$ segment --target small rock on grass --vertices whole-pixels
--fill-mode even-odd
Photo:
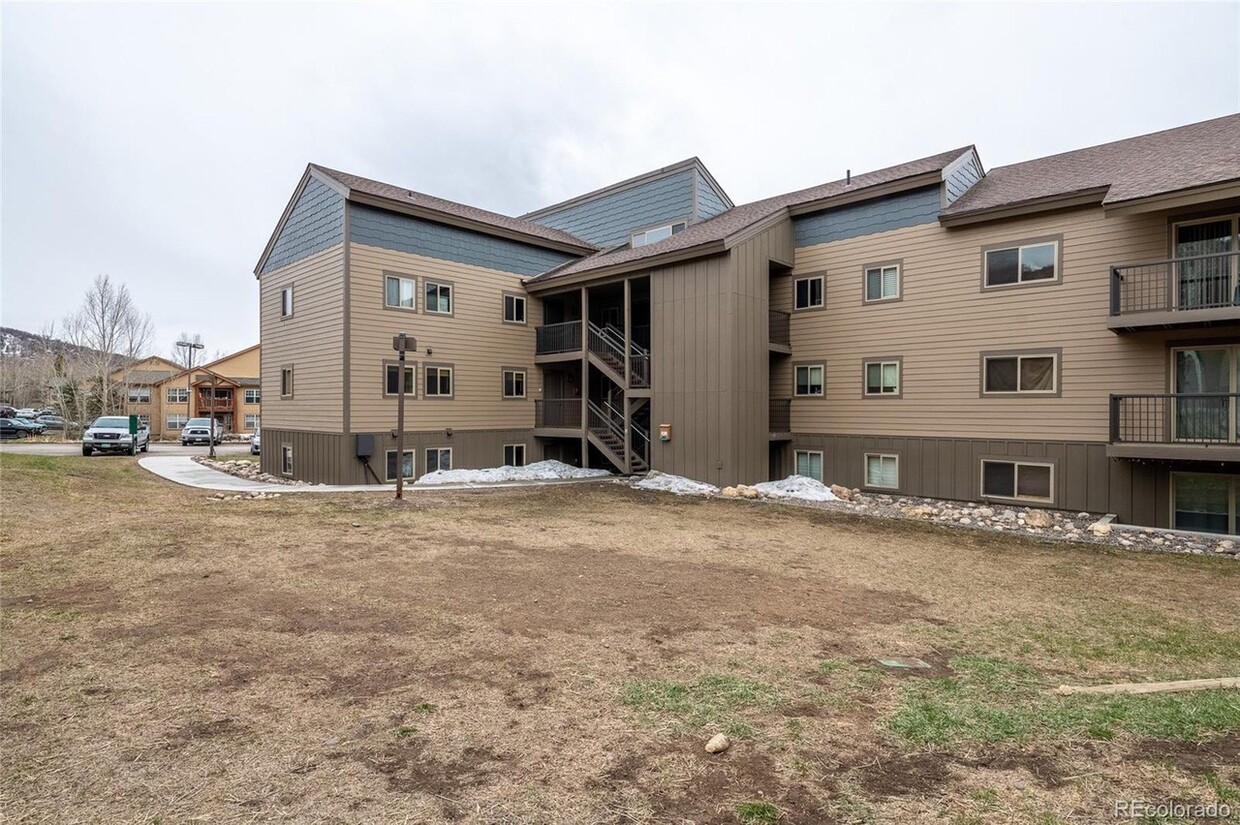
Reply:
[[[706,743],[705,748],[706,752],[712,754],[716,754],[724,752],[730,747],[731,743],[728,737],[722,733],[718,733]]]

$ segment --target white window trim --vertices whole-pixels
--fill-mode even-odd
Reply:
[[[526,443],[514,443],[512,444],[504,444],[502,459],[507,464],[507,453],[510,448],[521,448],[523,463],[520,465],[507,465],[509,466],[526,466],[528,463],[528,456],[526,452]]]
[[[1059,374],[1060,364],[1059,353],[1054,351],[1041,352],[1037,351],[1016,353],[983,355],[982,394],[988,396],[1014,396],[1018,395],[1049,396],[1059,395]],[[1052,376],[1053,380],[1052,388],[1048,390],[1023,390],[1019,388],[1021,369],[1021,361],[1026,358],[1047,358],[1051,358],[1053,362]],[[1017,360],[1017,389],[1009,391],[987,389],[987,366],[991,360],[1009,360],[1014,358]]]
[[[170,387],[166,389],[165,403],[176,404],[187,404],[189,392],[188,388],[180,387]]]
[[[863,274],[863,288],[864,302],[868,304],[898,301],[902,298],[903,281],[902,276],[902,265],[898,263],[866,267]],[[883,295],[882,291],[884,283],[884,273],[891,269],[895,269],[896,289],[894,295]],[[869,282],[869,274],[878,271],[880,292],[879,297],[871,297],[868,290]]]
[[[417,364],[406,362],[405,367],[405,376],[413,375],[404,381],[405,398],[409,400],[416,400],[418,386]],[[399,375],[400,361],[385,361],[383,365],[382,384],[384,398],[397,398],[400,392],[390,392],[388,386],[388,375],[390,370],[397,370]]]
[[[418,289],[417,278],[400,275],[385,273],[383,279],[383,304],[385,308],[413,312],[417,312],[418,298]],[[412,306],[405,306],[399,303],[393,304],[388,302],[388,283],[392,280],[398,281],[397,298],[401,293],[400,285],[405,282],[410,283],[413,301]]]
[[[504,399],[518,400],[527,398],[528,388],[528,374],[526,370],[522,369],[510,369],[506,368],[502,370],[502,382],[501,392]],[[514,385],[516,375],[521,375],[521,387],[522,391],[520,395],[515,394],[511,395],[507,393],[508,377],[511,373],[514,377]]]
[[[293,317],[295,309],[294,302],[294,287],[291,285],[282,289],[280,293],[280,318],[286,318]],[[286,305],[288,311],[285,312]]]
[[[867,488],[882,490],[898,490],[900,487],[900,457],[898,454],[876,453],[865,453],[863,456],[863,480]],[[868,476],[869,458],[874,458],[885,459],[889,458],[894,460],[896,471],[896,479],[894,486],[889,486],[871,483]]]
[[[261,404],[261,389],[244,389],[243,403],[247,404]]]
[[[261,418],[260,414],[250,413],[245,413],[243,420],[243,425],[247,430],[258,429],[261,425]]]
[[[448,316],[454,315],[455,303],[455,289],[454,284],[430,279],[424,279],[423,290],[424,295],[423,308],[424,313]],[[431,308],[429,301],[425,300],[425,292],[427,288],[432,286],[436,288],[436,299],[435,304],[436,308]],[[440,290],[448,290],[448,310],[443,310],[438,309],[440,294]]]
[[[128,390],[127,398],[130,403],[143,403],[147,404],[151,403],[152,394],[149,388],[131,388]]]
[[[863,376],[863,395],[870,397],[896,397],[902,394],[902,362],[898,360],[886,361],[882,360],[864,361]],[[896,382],[894,390],[890,392],[884,391],[881,384],[879,392],[869,392],[868,372],[871,365],[880,365],[880,383],[881,379],[882,368],[888,365],[896,365]]]
[[[427,399],[453,399],[455,396],[455,385],[454,368],[450,366],[442,366],[435,364],[423,365],[423,397]],[[436,392],[433,393],[429,391],[429,370],[437,370],[437,380],[442,372],[447,372],[449,379],[449,393],[445,394],[438,392],[438,379],[436,382]]]
[[[819,309],[825,306],[825,275],[821,274],[816,274],[795,279],[793,286],[793,307],[794,311],[799,311]],[[798,306],[797,301],[798,285],[803,282],[809,283],[815,281],[820,281],[820,301],[816,304],[811,303],[804,306]]]
[[[688,224],[686,220],[678,220],[669,223],[647,228],[631,234],[630,241],[631,248],[637,248],[664,240],[679,234],[676,230],[677,225],[681,227],[681,232],[687,230]],[[660,232],[663,230],[668,230],[670,234],[652,241],[645,240],[650,233]]]
[[[823,481],[822,475],[825,471],[824,462],[824,455],[823,451],[805,450],[794,450],[794,465],[793,469],[795,473],[799,474],[798,465],[800,455],[818,456],[820,471],[820,477],[816,480]]]
[[[825,396],[825,364],[799,364],[794,366],[793,371],[793,396],[800,398],[820,398]],[[808,392],[804,393],[799,392],[800,383],[798,380],[798,374],[801,369],[817,369],[821,370],[821,379],[820,383],[821,391],[817,393]]]
[[[979,464],[979,490],[981,498],[989,500],[1032,502],[1043,504],[1055,504],[1055,465],[1051,462],[1025,461],[1014,459],[991,458],[981,460]],[[1019,473],[1022,466],[1048,467],[1050,471],[1050,497],[1046,498],[1019,495]],[[985,490],[985,467],[987,463],[1000,464],[1011,464],[1015,465],[1013,496],[991,495],[987,494]]]
[[[525,296],[522,296],[511,293],[504,293],[502,296],[502,319],[503,323],[524,326],[528,324],[528,302]],[[514,302],[514,315],[516,303],[519,302],[521,306],[521,320],[511,319],[507,318],[507,311],[508,303],[510,299]]]
[[[1019,286],[1058,283],[1061,279],[1060,241],[1056,239],[1042,241],[989,248],[984,251],[983,257],[984,263],[983,284],[986,289],[999,289]],[[1054,250],[1054,264],[1055,274],[1053,278],[1033,279],[1027,280],[1022,277],[1023,271],[1021,263],[1024,250],[1043,246],[1051,246]],[[1014,283],[1004,284],[991,284],[989,274],[989,257],[991,253],[1003,252],[1017,249],[1018,254],[1017,267],[1017,279]]]
[[[406,449],[404,452],[411,455],[411,475],[405,476],[405,480],[414,479],[417,477],[416,466],[416,449]],[[389,464],[389,458],[397,452],[395,449],[389,449],[385,451],[385,461],[384,465],[385,475],[385,481],[392,482],[398,480],[394,477],[388,475],[387,471]]]
[[[165,429],[170,430],[179,430],[183,429],[188,420],[188,416],[184,414],[174,413],[170,413],[165,416]]]
[[[433,446],[425,448],[424,453],[424,465],[427,473],[431,472],[429,469],[430,463],[426,458],[426,454],[432,451],[437,451],[437,465],[443,464],[438,455],[446,451],[449,455],[449,469],[455,468],[455,465],[452,447],[437,447]],[[443,469],[441,466],[437,469]]]

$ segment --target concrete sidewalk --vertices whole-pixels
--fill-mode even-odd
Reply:
[[[263,492],[268,493],[354,493],[358,492],[394,494],[396,484],[345,485],[283,484],[259,482],[234,476],[205,466],[194,461],[188,456],[148,456],[139,459],[139,465],[150,472],[175,483],[200,489],[239,493]],[[421,486],[407,483],[404,488],[407,493],[419,493],[458,490],[523,487],[585,483],[597,483],[601,481],[611,481],[612,476],[594,478],[512,482],[429,485]]]

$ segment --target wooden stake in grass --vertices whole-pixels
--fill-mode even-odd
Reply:
[[[1141,694],[1236,688],[1240,688],[1240,678],[1213,678],[1205,679],[1150,683],[1129,683],[1089,686],[1076,686],[1062,685],[1052,691],[1058,695],[1065,696],[1077,694]]]

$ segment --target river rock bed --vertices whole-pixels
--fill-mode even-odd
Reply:
[[[258,462],[239,460],[214,460],[205,456],[193,456],[194,461],[212,469],[238,477],[258,482],[296,486],[305,486],[307,482],[289,479],[262,472]]]

